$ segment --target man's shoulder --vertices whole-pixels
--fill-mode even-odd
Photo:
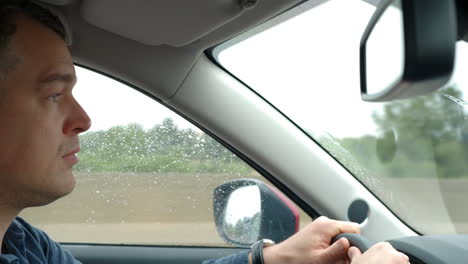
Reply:
[[[30,240],[32,239],[41,244],[46,243],[51,242],[51,240],[46,233],[38,228],[35,227],[27,222],[27,221],[20,217],[16,217],[13,221],[10,227],[10,231],[14,233],[16,237],[20,237],[23,236],[23,239]]]
[[[37,228],[35,227],[30,224],[24,219],[19,216],[17,216],[13,221],[11,225],[13,226],[11,227],[15,227],[22,230],[26,230],[34,232],[42,232]]]
[[[75,264],[79,262],[73,258],[71,254],[67,251],[62,249],[60,245],[52,240],[45,232],[35,227],[22,218],[17,216],[11,224],[9,229],[6,234],[6,242],[9,253],[14,255],[20,259],[27,259],[42,260],[42,263],[46,263]]]
[[[25,248],[32,251],[44,250],[47,251],[55,247],[55,242],[43,231],[35,227],[27,222],[27,221],[20,217],[16,217],[12,222],[5,235],[5,241],[9,246],[11,248]]]

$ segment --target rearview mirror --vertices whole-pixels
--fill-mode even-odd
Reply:
[[[450,79],[454,66],[456,38],[456,23],[455,4],[453,0],[383,0],[377,8],[368,25],[362,37],[360,47],[361,95],[363,100],[377,102],[408,98],[429,93],[445,85]]]

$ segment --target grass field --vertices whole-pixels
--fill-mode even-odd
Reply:
[[[210,174],[180,174],[146,173],[141,174],[121,173],[99,173],[87,174],[79,173],[77,175],[78,186],[72,194],[46,207],[27,209],[21,215],[36,225],[44,229],[56,240],[64,242],[135,244],[188,245],[222,246],[226,245],[218,235],[213,221],[212,192],[215,187],[227,181],[242,178],[238,175]],[[468,233],[468,211],[466,207],[468,200],[468,179],[439,180],[435,179],[381,179],[376,186],[371,186],[381,198],[393,208],[398,208],[397,215],[410,224],[418,227],[417,231],[425,233]],[[309,224],[310,220],[303,212],[301,218],[301,225]],[[256,173],[243,177],[261,179]],[[331,198],[339,199],[339,196]]]
[[[96,173],[88,174],[76,173],[78,184],[73,193],[45,207],[27,209],[21,215],[50,234],[59,241],[67,242],[119,243],[142,244],[221,245],[226,245],[217,234],[213,215],[212,194],[215,187],[230,180],[242,178],[238,175],[212,174],[177,174],[143,173],[138,174],[124,173]],[[304,223],[311,222],[303,212],[302,218]],[[262,180],[257,174],[243,176]]]
[[[35,221],[39,223],[70,223],[121,222],[191,222],[208,221],[212,219],[212,192],[215,187],[227,181],[241,177],[232,175],[212,174],[169,174],[147,173],[134,174],[128,173],[95,173],[91,174],[77,174],[78,185],[72,194],[56,202],[44,209],[32,209]],[[255,178],[256,174],[249,177]]]

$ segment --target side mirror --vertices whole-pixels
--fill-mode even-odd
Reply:
[[[427,94],[445,85],[449,80],[453,72],[457,34],[455,5],[454,0],[383,0],[372,17],[362,37],[360,45],[360,62],[361,94],[362,99],[366,101],[380,102],[407,98]]]
[[[256,241],[263,238],[267,238],[279,243],[295,233],[299,230],[299,212],[288,198],[263,182],[252,179],[242,179],[228,182],[217,187],[214,191],[214,213],[217,231],[224,240],[229,243],[238,246],[249,246]]]

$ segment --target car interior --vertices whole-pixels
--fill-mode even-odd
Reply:
[[[460,234],[425,236],[408,225],[388,206],[348,170],[279,109],[253,90],[244,82],[224,68],[215,57],[219,49],[242,41],[302,12],[325,4],[334,0],[236,0],[212,1],[78,0],[41,0],[37,2],[53,11],[67,27],[69,49],[77,66],[102,74],[137,90],[177,113],[222,144],[255,169],[299,207],[312,219],[322,215],[339,220],[355,220],[361,223],[362,233],[360,237],[347,237],[357,245],[369,245],[378,241],[389,241],[396,248],[409,255],[412,263],[465,263],[468,258],[468,236]],[[199,263],[206,259],[217,258],[248,249],[248,244],[234,243],[232,247],[212,247],[208,246],[99,244],[89,243],[63,243],[64,247],[71,251],[76,258],[85,263]],[[463,41],[467,39],[467,5],[462,1],[446,1],[452,3],[456,10],[457,39],[453,41]],[[367,4],[376,7],[384,1],[374,0],[361,0]],[[110,93],[105,100],[113,100]],[[356,55],[360,46],[356,44]],[[275,58],[268,62],[274,64]]]

